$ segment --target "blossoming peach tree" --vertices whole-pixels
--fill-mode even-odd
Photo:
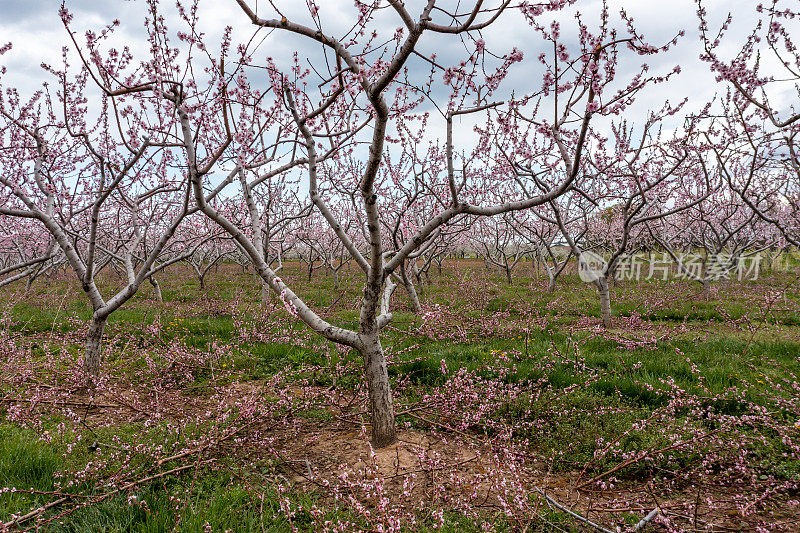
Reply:
[[[714,151],[723,176],[730,188],[758,218],[778,229],[786,241],[795,246],[800,245],[800,179],[800,159],[797,140],[800,133],[800,112],[796,100],[800,79],[800,55],[796,42],[800,12],[796,3],[778,0],[754,3],[751,12],[729,14],[718,28],[714,26],[704,2],[697,0],[699,25],[703,48],[700,58],[707,63],[717,79],[729,88],[720,95],[720,110],[709,115],[713,123],[707,128],[707,143]],[[756,22],[738,43],[732,35],[731,24]],[[728,58],[723,44],[736,52]]]
[[[93,316],[87,342],[86,370],[97,373],[103,328],[110,313],[130,299],[146,279],[192,252],[167,253],[183,220],[200,213],[215,223],[249,259],[260,278],[283,301],[288,311],[324,338],[356,350],[363,359],[373,443],[377,448],[395,442],[395,421],[381,331],[391,320],[390,300],[405,267],[465,217],[491,217],[543,206],[572,191],[578,178],[586,179],[593,118],[622,113],[647,84],[665,79],[640,72],[626,78],[617,72],[625,51],[651,56],[670,47],[647,44],[625,12],[621,12],[619,36],[605,3],[595,25],[577,17],[576,38],[564,36],[553,14],[577,0],[554,0],[542,4],[478,1],[451,9],[430,0],[413,10],[398,0],[356,2],[351,12],[309,1],[303,9],[259,6],[235,0],[242,23],[222,29],[220,45],[212,48],[200,27],[198,2],[176,4],[181,31],[170,32],[158,0],[146,0],[147,57],[139,57],[115,36],[119,21],[79,37],[67,8],[60,11],[71,42],[60,67],[45,66],[58,87],[45,86],[26,101],[9,87],[2,102],[2,215],[35,219],[54,236],[92,304]],[[357,328],[349,329],[326,320],[281,280],[268,253],[272,236],[265,228],[264,187],[300,179],[316,215],[315,224],[326,224],[364,277]],[[505,18],[513,18],[554,53],[527,64],[521,51],[491,42],[491,33]],[[107,300],[94,283],[99,263],[107,260],[124,266],[128,284]],[[509,74],[515,68],[541,74],[542,88],[514,87]],[[404,218],[402,237],[385,219],[401,197],[413,218]],[[407,177],[390,166],[401,154],[410,154]],[[264,52],[269,45],[293,51],[288,57]],[[325,15],[326,9],[338,9],[336,18]]]

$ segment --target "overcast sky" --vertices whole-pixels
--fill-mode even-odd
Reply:
[[[635,20],[637,28],[652,44],[661,44],[669,40],[680,30],[686,30],[686,36],[668,53],[645,59],[633,53],[624,54],[620,67],[620,78],[624,78],[624,73],[636,71],[644,60],[652,66],[652,73],[668,72],[676,65],[681,65],[682,73],[668,83],[647,89],[647,93],[630,112],[634,120],[648,108],[659,107],[666,98],[675,103],[688,96],[690,109],[698,109],[720,89],[707,65],[698,59],[701,49],[698,33],[697,7],[693,0],[611,0],[609,4],[614,18],[622,6]],[[0,0],[0,45],[10,41],[14,46],[0,61],[8,70],[2,86],[17,86],[24,95],[33,92],[47,76],[39,66],[42,62],[59,64],[62,47],[69,41],[58,15],[59,0]],[[110,0],[67,0],[67,7],[76,15],[72,26],[77,30],[98,29],[116,18],[122,22],[115,38],[132,47],[134,54],[146,54],[148,44],[143,37],[142,23],[147,5],[144,1]],[[207,34],[207,43],[217,44],[224,27],[230,24],[234,29],[234,40],[247,38],[255,30],[233,0],[200,0],[200,29]],[[528,60],[533,61],[540,51],[541,40],[518,15],[510,12],[483,34],[489,49],[506,52],[515,46],[523,50]],[[737,17],[723,46],[723,54],[735,52],[754,23],[753,10],[756,0],[705,0],[713,29],[719,26],[729,11]],[[284,32],[274,32],[259,46],[257,56],[287,59],[296,48],[302,56],[316,57],[319,48],[298,39],[293,39]],[[321,0],[321,19],[327,33],[338,37],[351,26],[355,12],[352,0]],[[426,35],[419,46],[423,53],[437,52],[440,57],[457,56],[464,46],[457,37]],[[541,74],[532,76],[530,68],[524,65],[511,71],[506,84],[519,92],[539,88]],[[303,0],[272,0],[285,14],[308,20],[307,9]],[[579,1],[583,20],[591,26],[596,26],[601,4],[599,0]],[[385,10],[374,26],[389,38],[401,21],[389,10]],[[558,14],[565,32],[574,36],[574,8]],[[174,1],[168,0],[161,5],[171,27],[181,26],[175,19]],[[250,0],[250,5],[266,14],[269,5],[266,0]],[[418,14],[422,0],[405,0],[409,11]],[[428,68],[419,60],[408,64],[412,68]],[[468,135],[471,128],[462,128],[457,134]],[[456,4],[451,1],[439,3],[444,6]],[[489,0],[487,6],[499,3]]]
[[[42,62],[58,63],[62,47],[69,41],[58,16],[59,0],[0,0],[0,33],[3,43],[11,41],[15,47],[0,61],[9,68],[8,80],[12,79],[22,88],[38,86],[43,76],[38,65]],[[681,87],[695,99],[703,99],[714,93],[713,78],[708,73],[708,67],[700,61],[695,0],[614,0],[609,3],[614,15],[623,7],[635,20],[638,28],[652,43],[663,43],[683,28],[688,34],[673,51],[647,60],[658,70],[666,70],[679,63],[683,70]],[[79,30],[98,28],[114,19],[121,20],[120,36],[124,37],[126,44],[145,50],[146,43],[142,37],[142,21],[146,11],[146,3],[141,0],[67,0],[67,7],[77,15],[73,26]],[[226,25],[231,25],[243,37],[252,33],[253,27],[233,0],[200,0],[200,27],[208,36],[208,42],[215,44]],[[503,50],[515,45],[528,53],[538,52],[532,44],[539,44],[540,39],[531,34],[529,27],[515,13],[510,13],[484,33],[484,37],[491,48]],[[721,22],[729,11],[738,14],[730,36],[743,36],[753,23],[752,13],[756,0],[705,0],[713,22]],[[327,32],[336,35],[352,24],[353,0],[324,0],[320,2],[323,24]],[[273,36],[260,48],[264,54],[280,57],[292,49],[291,42],[284,36]],[[597,17],[601,2],[596,0],[578,2],[585,22],[591,24]],[[307,12],[303,0],[275,0],[275,4],[284,12],[291,15]],[[440,49],[442,42],[458,47],[458,40],[448,36],[444,42],[432,36],[423,40],[422,47],[430,51],[433,44],[440,55],[447,51]],[[570,8],[559,15],[565,30],[574,25],[571,19],[576,10]],[[387,11],[384,26],[387,32],[398,26],[401,21]],[[407,8],[414,14],[424,2],[420,0],[406,0]],[[163,12],[170,18],[174,3],[168,0],[162,3]],[[252,7],[258,7],[258,1],[249,0]],[[439,3],[444,7],[455,3],[447,1]],[[524,76],[523,72],[513,72],[511,76]],[[262,13],[267,1],[260,0]],[[725,43],[736,44],[734,39],[729,39]],[[638,64],[640,59],[630,58]]]

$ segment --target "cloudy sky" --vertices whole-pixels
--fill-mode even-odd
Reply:
[[[62,46],[69,42],[58,15],[60,0],[0,0],[0,32],[3,42],[13,42],[14,48],[0,62],[9,68],[7,82],[13,79],[21,88],[37,86],[43,77],[38,65],[42,62],[58,63]],[[699,61],[700,44],[698,38],[696,7],[694,0],[653,1],[649,0],[613,0],[608,3],[613,16],[623,7],[635,20],[638,28],[652,43],[663,43],[682,29],[688,33],[673,51],[648,60],[658,70],[666,70],[679,63],[683,69],[682,86],[692,85],[691,96],[700,99],[707,98],[715,90],[706,65]],[[78,30],[99,28],[116,18],[121,21],[120,37],[135,49],[146,50],[146,43],[143,38],[142,23],[147,7],[143,0],[67,0],[66,5],[76,16],[74,26]],[[206,34],[210,43],[217,42],[225,26],[231,25],[241,38],[251,35],[253,27],[233,0],[200,0],[200,27]],[[539,52],[536,48],[540,41],[519,16],[510,12],[483,34],[490,47],[501,50],[516,46],[529,54]],[[754,0],[704,0],[713,22],[720,23],[729,11],[737,15],[728,40],[732,46],[752,25]],[[329,34],[338,35],[352,24],[354,9],[352,0],[320,0],[322,23]],[[275,57],[285,57],[298,44],[302,54],[304,42],[293,43],[284,36],[270,36],[261,47],[261,53]],[[307,11],[302,0],[274,0],[275,5],[285,14],[308,20]],[[459,46],[458,38],[448,37],[445,41],[432,36],[422,41],[422,48],[446,54],[448,45]],[[597,17],[602,2],[596,0],[578,2],[584,21],[591,24]],[[385,16],[379,19],[379,27],[390,33],[401,23],[388,9]],[[572,17],[577,9],[569,9],[558,15],[566,34],[573,25]],[[168,20],[175,15],[174,1],[166,0],[161,7]],[[250,0],[250,5],[266,15],[269,3],[265,0]],[[407,0],[406,5],[413,14],[425,3],[420,0]],[[454,1],[439,1],[443,7],[455,5]],[[513,72],[511,76],[525,76],[523,72]],[[640,58],[632,57],[634,63],[640,63]]]
[[[624,54],[619,67],[620,76],[637,71],[644,59],[652,66],[651,73],[669,72],[675,65],[681,65],[682,73],[668,83],[650,88],[630,112],[634,120],[649,107],[658,107],[667,99],[676,102],[688,96],[690,109],[698,109],[721,89],[706,65],[698,59],[701,49],[698,31],[697,6],[693,0],[608,0],[612,17],[618,21],[617,14],[622,7],[634,18],[638,30],[653,44],[661,44],[669,40],[681,29],[687,34],[670,52],[646,59],[631,53]],[[16,87],[25,95],[35,90],[47,76],[39,66],[42,62],[59,64],[62,49],[69,41],[58,15],[60,0],[0,0],[0,34],[3,42],[13,42],[13,49],[0,58],[0,63],[8,69],[1,84]],[[145,58],[148,46],[141,26],[147,10],[146,1],[112,0],[67,0],[66,5],[75,15],[73,26],[76,30],[99,29],[114,19],[122,21],[115,40],[131,47],[135,54]],[[541,83],[541,75],[531,70],[531,63],[542,49],[542,41],[517,14],[510,12],[483,33],[488,49],[506,52],[515,47],[522,49],[528,61],[511,71],[507,84],[518,91],[537,89]],[[200,0],[199,28],[206,34],[208,44],[218,43],[225,26],[234,27],[234,41],[248,39],[255,30],[233,0]],[[755,0],[705,0],[704,4],[709,12],[712,28],[718,27],[730,11],[735,15],[734,23],[723,46],[723,55],[735,53],[748,30],[752,29]],[[313,62],[319,62],[319,48],[282,32],[262,33],[263,39],[255,56],[272,57],[285,62],[295,50]],[[321,20],[327,33],[341,37],[352,25],[355,11],[352,0],[321,0]],[[463,56],[464,45],[458,37],[426,35],[421,42],[420,51],[427,54],[436,51],[444,64],[449,57]],[[303,0],[272,0],[279,10],[291,18],[308,21],[308,10]],[[374,27],[388,39],[401,22],[388,8],[376,19]],[[584,22],[595,27],[602,3],[597,0],[580,0],[578,4]],[[575,36],[574,8],[557,14],[566,35]],[[165,0],[161,7],[170,27],[179,28],[173,0]],[[250,0],[250,5],[266,16],[274,16],[267,0]],[[406,0],[406,5],[411,13],[419,13],[423,0]],[[408,64],[413,68],[428,70],[425,64],[420,60]],[[443,7],[453,7],[457,1],[439,1]],[[462,128],[460,133],[466,136],[470,128]],[[496,0],[485,2],[490,6],[500,3]]]

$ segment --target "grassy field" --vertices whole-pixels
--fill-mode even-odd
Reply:
[[[601,329],[596,291],[569,272],[552,295],[546,293],[546,280],[526,266],[508,287],[504,276],[472,260],[452,260],[426,284],[421,316],[410,313],[401,287],[395,292],[394,319],[382,339],[389,361],[401,442],[387,450],[370,450],[365,391],[356,354],[322,341],[286,312],[277,297],[265,305],[253,276],[228,263],[211,273],[203,291],[186,268],[179,266],[160,277],[164,302],[157,302],[149,286],[108,319],[102,375],[90,390],[78,369],[90,312],[83,294],[70,276],[2,289],[0,302],[0,520],[13,530],[80,531],[281,531],[313,529],[387,531],[579,531],[596,529],[563,508],[607,529],[632,528],[654,508],[659,512],[643,527],[649,530],[799,530],[800,508],[800,285],[792,264],[752,281],[722,281],[707,295],[698,284],[685,281],[620,282],[612,288],[613,330]],[[289,263],[281,276],[330,321],[353,328],[357,323],[360,286],[355,272],[348,271],[336,290],[332,278],[318,272],[309,284],[302,266]],[[106,273],[103,284],[114,287],[116,274]]]

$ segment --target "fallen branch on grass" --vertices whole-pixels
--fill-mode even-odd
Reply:
[[[103,494],[87,502],[81,503],[78,507],[83,507],[102,502],[112,496],[141,484],[170,475],[175,474],[194,467],[194,463],[178,467],[129,482],[109,492]],[[4,528],[8,529],[12,526],[19,525],[38,516],[48,510],[70,500],[73,496],[69,495],[58,499],[42,506],[28,513],[3,524]]]
[[[156,462],[159,466],[167,462],[193,455],[212,447],[218,445],[236,435],[246,428],[256,423],[256,420],[252,420],[233,431],[215,441],[197,447],[165,458],[160,459]],[[266,429],[272,429],[278,424],[276,423]]]
[[[419,420],[427,423],[433,426],[437,426],[445,430],[450,431],[462,436],[475,442],[482,443],[482,441],[476,437],[456,429],[446,424],[441,423],[432,421],[421,416],[413,413],[409,411],[402,413],[410,416]]]
[[[548,495],[538,487],[534,487],[535,490],[545,498],[549,504],[568,514],[574,518],[604,533],[616,533],[596,523],[595,523],[562,505]],[[657,507],[651,511],[630,530],[634,532],[641,530],[654,518],[660,513],[660,509]]]
[[[104,494],[87,502],[81,504],[81,506],[86,506],[98,503],[122,491],[127,490],[137,485],[151,481],[162,477],[181,472],[188,469],[200,465],[199,461],[197,465],[193,464],[180,466],[167,471],[145,477],[128,483],[110,492]],[[170,461],[190,456],[218,445],[239,433],[256,422],[254,419],[253,421],[243,425],[214,442],[161,459],[155,463],[159,466]],[[5,529],[15,525],[19,525],[39,515],[52,508],[80,495],[67,495],[34,510],[24,515],[3,524]],[[201,463],[206,463],[209,461],[204,461]]]
[[[21,524],[35,517],[51,508],[55,507],[71,499],[71,496],[65,496],[42,506],[24,515],[18,517],[2,524],[4,529],[8,529],[12,526]]]
[[[655,451],[646,451],[636,456],[621,463],[609,470],[596,476],[595,477],[576,486],[578,490],[597,481],[611,474],[620,470],[625,467],[635,463],[651,455],[654,455],[675,449],[685,445],[706,438],[719,432],[723,429],[721,428],[698,436],[691,439],[668,446]]]
[[[637,523],[631,530],[635,532],[643,528],[654,518],[660,514],[660,508],[656,507],[644,518]]]
[[[80,407],[89,409],[94,408],[126,408],[122,405],[100,404],[89,402],[80,402],[68,400],[38,400],[18,398],[0,398],[0,402],[17,403],[23,403],[49,405],[68,407]]]
[[[576,513],[554,500],[543,491],[537,487],[533,488],[544,497],[549,504],[566,513],[578,520],[604,533],[615,533],[615,532],[607,529],[600,525],[593,522],[579,514]]]

